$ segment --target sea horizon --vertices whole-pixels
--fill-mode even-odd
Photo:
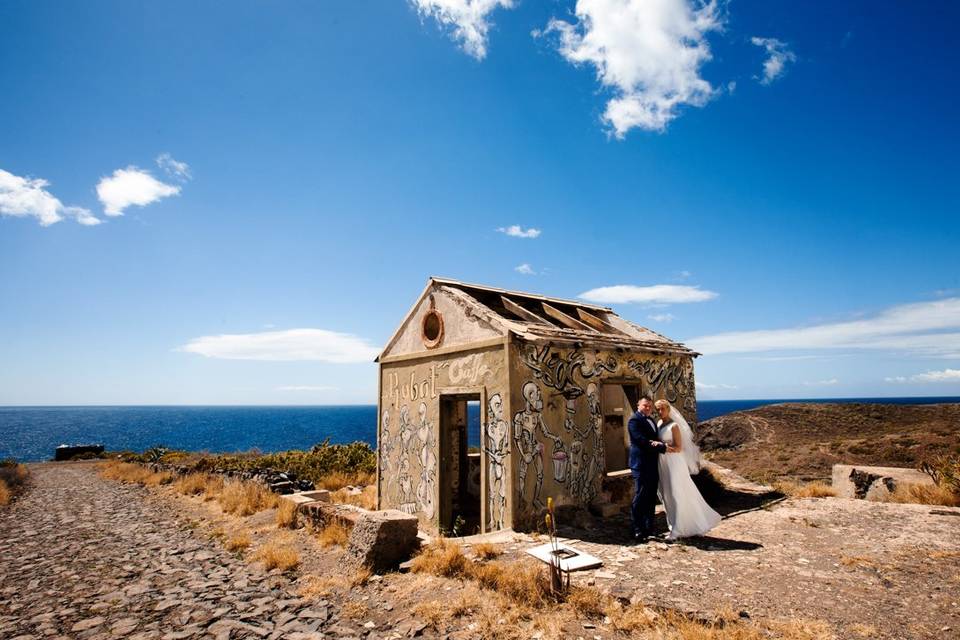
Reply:
[[[49,460],[59,444],[102,444],[110,451],[141,451],[154,446],[214,453],[226,453],[256,450],[267,452],[308,448],[327,439],[333,444],[362,441],[376,447],[376,404],[297,405],[0,405],[0,459],[11,458],[26,462]],[[960,396],[902,396],[863,398],[786,398],[727,400],[699,400],[697,417],[700,422],[733,412],[786,402],[819,403],[923,404],[960,403]],[[469,441],[474,445],[479,443],[479,407],[470,406]]]

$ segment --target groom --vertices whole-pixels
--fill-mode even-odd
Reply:
[[[659,440],[656,424],[651,417],[653,405],[650,399],[645,397],[640,399],[637,406],[638,410],[629,420],[628,427],[630,443],[629,452],[629,464],[634,483],[634,495],[631,507],[631,514],[634,539],[641,540],[652,536],[659,479],[658,455],[665,453],[667,449],[665,444]]]

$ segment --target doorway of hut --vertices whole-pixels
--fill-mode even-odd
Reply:
[[[441,531],[451,535],[470,535],[481,532],[481,490],[484,453],[481,449],[481,393],[468,394],[442,395],[440,399],[440,474],[438,483],[440,494],[439,526]]]

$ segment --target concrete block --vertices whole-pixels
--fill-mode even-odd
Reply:
[[[877,500],[881,500],[894,491],[899,484],[911,484],[930,485],[934,484],[932,479],[929,475],[915,469],[890,467],[877,467],[839,464],[832,467],[832,486],[839,497]]]
[[[333,523],[337,523],[350,531],[344,561],[346,565],[356,567],[367,566],[377,573],[394,568],[407,559],[419,547],[418,534],[418,518],[397,510],[368,511],[357,506],[322,502],[310,502],[300,506],[299,511],[318,529]]]

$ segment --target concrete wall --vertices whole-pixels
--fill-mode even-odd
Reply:
[[[510,388],[509,392],[511,444],[513,452],[512,461],[513,526],[517,529],[535,528],[549,495],[559,504],[588,505],[599,496],[603,474],[607,471],[605,444],[609,437],[604,428],[605,414],[623,416],[628,409],[619,401],[620,413],[613,407],[604,407],[604,385],[609,384],[636,384],[643,395],[669,399],[693,426],[696,422],[696,404],[692,357],[658,356],[641,353],[623,353],[540,346],[519,342],[510,344]],[[610,458],[624,460],[622,451]]]
[[[482,454],[487,471],[487,504],[483,505],[492,529],[511,526],[507,514],[509,433],[505,417],[509,409],[504,346],[493,346],[480,350],[442,354],[433,357],[382,364],[379,429],[379,508],[394,508],[418,517],[421,527],[429,531],[438,532],[441,500],[439,481],[443,461],[441,449],[441,398],[448,393],[480,392],[486,400],[480,416],[487,418],[481,425],[483,447],[497,455]]]

